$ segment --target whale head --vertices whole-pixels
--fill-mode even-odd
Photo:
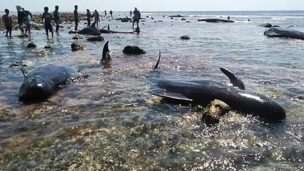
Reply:
[[[41,101],[46,99],[52,94],[53,90],[53,83],[52,81],[42,77],[38,75],[35,76],[26,78],[20,88],[19,93],[19,99],[22,101]]]

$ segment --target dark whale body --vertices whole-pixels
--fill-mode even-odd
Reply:
[[[202,21],[216,23],[231,23],[235,22],[232,20],[222,19],[212,18],[209,18],[205,19],[198,19],[198,21]]]
[[[96,23],[94,22],[91,26],[84,28],[78,32],[78,34],[82,34],[89,35],[99,36],[101,34],[100,30],[98,30],[95,26]]]
[[[304,40],[304,32],[302,32],[295,30],[279,28],[271,28],[267,30],[263,33],[268,37],[279,37],[286,38],[299,39]]]
[[[117,31],[109,30],[101,29],[100,32],[104,34],[118,33],[127,34],[131,34],[136,33],[136,31],[132,31],[128,32],[124,31]]]
[[[268,121],[278,121],[283,120],[286,116],[285,110],[280,105],[270,98],[260,94],[253,92],[245,90],[245,87],[242,81],[229,71],[223,68],[220,68],[223,73],[229,78],[233,86],[229,86],[216,81],[210,80],[174,80],[170,79],[156,78],[153,75],[149,78],[151,82],[152,86],[152,94],[158,96],[162,97],[168,100],[173,101],[181,102],[183,104],[188,103],[200,105],[205,106],[212,101],[216,99],[220,100],[224,102],[230,106],[232,110],[234,110],[240,113],[249,114],[256,116],[263,120]],[[154,72],[159,66],[160,56],[154,68]],[[155,73],[159,76],[161,74],[158,72]]]
[[[41,101],[46,99],[56,92],[60,86],[66,84],[72,77],[77,76],[77,71],[73,68],[68,66],[53,64],[49,64],[51,65],[47,65],[39,67],[27,74],[25,70],[23,69],[22,69],[25,77],[24,81],[21,86],[19,92],[19,98],[20,100],[25,102],[30,101]]]
[[[135,31],[116,31],[110,30],[110,26],[109,25],[104,27],[100,30],[101,33],[106,34],[119,33],[124,34],[128,34],[139,33],[140,32],[138,27]],[[107,30],[105,29],[107,26]]]
[[[281,120],[285,118],[285,112],[283,108],[277,103],[271,99],[263,95],[252,92],[247,91],[238,89],[234,87],[230,87],[224,84],[218,82],[207,80],[188,80],[184,81],[170,80],[159,79],[154,81],[159,89],[154,90],[153,94],[162,97],[175,100],[187,102],[200,105],[205,106],[210,102],[215,99],[221,100],[228,104],[231,108],[231,109],[241,113],[250,114],[269,121],[276,121]]]

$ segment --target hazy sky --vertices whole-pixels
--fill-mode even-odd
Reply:
[[[61,11],[72,11],[75,4],[79,5],[79,11],[84,11],[88,8],[91,9],[103,10],[124,11],[128,11],[132,9],[136,6],[139,10],[144,11],[218,11],[223,10],[227,11],[236,10],[304,10],[304,0],[0,0],[0,7],[2,12],[6,7],[14,11],[16,5],[20,5],[26,9],[33,11],[42,11],[44,6],[48,6],[52,11],[55,5],[59,5]]]

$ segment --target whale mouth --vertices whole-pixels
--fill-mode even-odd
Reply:
[[[32,87],[28,88],[24,91],[20,93],[19,100],[24,101],[42,101],[48,98],[51,94],[52,93],[48,90],[43,88],[43,87],[38,86],[36,87]]]

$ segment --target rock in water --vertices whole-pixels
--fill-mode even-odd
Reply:
[[[28,44],[27,47],[28,48],[36,48],[37,46],[33,43],[32,42]]]
[[[89,41],[104,41],[104,38],[101,36],[93,36],[95,37],[90,37],[86,39]]]
[[[142,49],[136,46],[127,46],[123,49],[123,53],[125,54],[134,55],[145,54],[145,51]]]
[[[202,121],[208,125],[211,125],[219,123],[220,118],[229,112],[232,109],[227,104],[220,100],[214,99],[216,100],[214,100],[208,104],[206,108],[204,109],[202,117]]]
[[[184,35],[180,37],[180,39],[185,40],[189,40],[191,38],[187,35]]]
[[[84,50],[85,46],[79,42],[73,42],[71,45],[72,51],[83,50]]]

